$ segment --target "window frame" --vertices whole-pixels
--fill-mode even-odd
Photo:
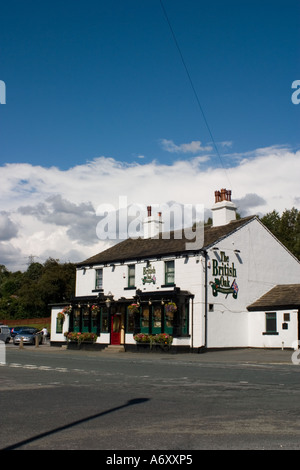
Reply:
[[[95,268],[95,291],[99,291],[103,290],[103,268]],[[98,275],[101,273],[101,276]],[[99,280],[101,281],[99,284]]]
[[[265,333],[264,331],[263,335],[277,335],[279,334],[277,330],[277,312],[273,311],[271,312],[265,312]],[[275,325],[275,330],[274,328]]]
[[[135,274],[136,276],[135,264],[132,264],[128,265],[128,280],[127,287],[128,289],[132,289],[135,288]]]
[[[167,260],[169,261],[165,261],[164,270],[165,268],[165,274],[164,278],[165,282],[164,286],[174,286],[175,284],[175,260]],[[172,283],[169,278],[171,276],[173,279]]]

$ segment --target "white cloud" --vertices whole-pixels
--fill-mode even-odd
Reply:
[[[211,151],[213,147],[209,146],[204,146],[203,148],[201,141],[193,141],[189,143],[185,143],[178,145],[177,145],[171,140],[163,139],[162,138],[160,142],[162,147],[165,151],[172,153],[184,153],[182,154],[190,153],[194,154],[203,151]]]
[[[227,160],[234,162],[226,171],[222,168],[209,167],[205,156],[176,161],[170,166],[158,162],[126,164],[111,158],[100,157],[64,171],[54,167],[48,168],[26,164],[11,164],[0,167],[1,206],[0,219],[0,264],[6,264],[9,269],[26,269],[26,263],[29,255],[39,256],[42,263],[48,256],[53,256],[63,261],[80,261],[108,247],[110,242],[97,240],[96,227],[100,219],[96,214],[97,207],[102,204],[111,204],[118,210],[119,196],[126,196],[128,204],[139,203],[145,205],[166,203],[170,201],[176,201],[182,204],[204,204],[206,210],[214,204],[214,191],[224,187],[232,190],[232,196],[244,216],[253,213],[263,214],[275,209],[281,212],[294,206],[300,208],[299,186],[300,164],[300,151],[294,152],[287,148],[276,146],[257,150],[235,159]]]
[[[230,147],[231,148],[233,144],[233,142],[231,141],[223,141],[219,143],[220,146],[224,148],[226,147]]]
[[[11,239],[17,236],[18,230],[18,228],[16,224],[10,219],[9,215],[5,211],[1,211],[0,214],[0,241],[6,241]]]

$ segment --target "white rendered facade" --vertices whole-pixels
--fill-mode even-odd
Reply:
[[[197,251],[186,251],[155,254],[134,257],[134,240],[132,244],[131,255],[119,260],[112,258],[98,263],[94,259],[80,264],[77,269],[75,298],[73,302],[73,311],[80,312],[81,326],[86,313],[94,302],[104,306],[105,298],[109,299],[113,310],[108,313],[103,306],[100,315],[106,315],[107,320],[98,317],[97,321],[90,318],[90,327],[93,321],[94,329],[99,333],[97,343],[105,345],[112,343],[112,318],[117,315],[120,326],[120,343],[128,346],[136,344],[133,338],[135,330],[129,320],[127,307],[132,303],[138,302],[141,309],[140,329],[150,333],[164,331],[173,335],[173,347],[184,347],[196,351],[207,348],[260,347],[292,347],[293,343],[298,340],[298,309],[278,313],[276,334],[269,335],[266,331],[266,312],[250,312],[247,307],[277,284],[297,284],[300,280],[300,263],[263,225],[256,217],[244,219],[235,224],[232,218],[232,205],[231,200],[215,202],[213,227],[221,228],[220,236]],[[57,332],[57,314],[63,306],[54,306],[52,312],[51,342],[64,342],[63,332],[74,329],[74,318],[66,316],[62,331]],[[171,301],[178,304],[178,311],[173,321],[167,321],[164,310],[164,305]],[[282,329],[284,313],[290,313],[288,328]],[[156,323],[154,318],[158,311],[160,320]],[[222,226],[227,227],[222,234]],[[148,228],[151,221],[147,220]]]

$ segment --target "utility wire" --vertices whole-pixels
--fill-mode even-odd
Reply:
[[[222,165],[230,185],[231,186],[230,180],[227,174],[227,172],[213,136],[209,125],[202,107],[196,90],[184,58],[180,47],[170,21],[162,0],[159,0],[163,12],[167,22],[180,57],[186,73],[192,89],[204,121],[209,133],[210,137],[215,149],[217,155]]]

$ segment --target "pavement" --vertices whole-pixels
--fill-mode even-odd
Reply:
[[[23,349],[29,349],[48,354],[61,354],[84,355],[102,358],[109,357],[114,357],[121,360],[125,359],[144,360],[162,360],[162,359],[174,361],[208,363],[232,363],[255,364],[289,364],[294,366],[300,364],[300,351],[295,351],[291,349],[260,349],[250,348],[215,350],[207,350],[202,353],[154,353],[107,351],[93,351],[69,350],[64,346],[60,347],[52,346],[48,343],[38,347],[27,345]],[[17,349],[20,347],[12,344],[5,345],[7,349]]]

